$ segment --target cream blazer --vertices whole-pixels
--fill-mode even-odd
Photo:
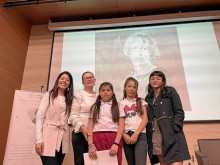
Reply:
[[[50,156],[54,157],[55,155],[55,150],[59,151],[61,143],[62,143],[62,153],[64,154],[69,152],[69,147],[70,135],[68,123],[68,115],[66,114],[62,116],[61,112],[65,111],[66,107],[62,106],[61,107],[60,101],[58,97],[54,99],[54,101],[53,102],[51,98],[50,100],[50,104],[48,104],[49,102],[49,93],[47,92],[43,97],[41,101],[40,106],[37,112],[36,125],[36,136],[38,139],[38,143],[39,141],[39,136],[41,140],[42,138],[41,142],[44,142],[44,149],[42,155],[45,156]]]

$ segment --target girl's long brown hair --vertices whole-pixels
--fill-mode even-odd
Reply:
[[[119,108],[118,103],[117,101],[114,93],[112,84],[108,82],[104,82],[100,85],[99,89],[99,93],[100,92],[102,87],[105,86],[109,86],[113,93],[111,100],[112,100],[111,112],[112,116],[112,120],[115,124],[116,123],[118,122],[120,117],[119,112]],[[101,102],[102,98],[101,98],[100,94],[99,94],[97,98],[95,103],[92,106],[90,110],[90,115],[93,119],[94,120],[94,124],[96,124],[98,121],[100,112]]]
[[[138,97],[138,94],[136,93],[135,97],[136,99],[136,108],[137,112],[141,117],[143,115],[142,104],[142,99]],[[135,78],[131,77],[129,77],[125,80],[124,87],[125,88],[127,84],[129,81],[133,81],[135,84],[137,88],[137,92],[138,91],[138,82]],[[127,93],[126,92],[124,88],[123,94],[123,99],[127,97]]]
[[[70,84],[68,88],[69,89],[66,89],[64,93],[65,97],[66,108],[66,112],[69,116],[72,104],[73,96],[73,80],[72,75],[67,71],[63,71],[65,72],[60,73],[55,82],[54,86],[50,92],[49,93],[49,99],[52,98],[52,102],[58,95],[58,82],[60,77],[64,74],[68,75],[68,76],[70,80]]]

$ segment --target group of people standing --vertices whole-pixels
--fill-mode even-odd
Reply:
[[[104,82],[100,85],[98,94],[93,89],[96,80],[92,72],[85,72],[82,76],[82,82],[84,89],[73,94],[73,80],[71,74],[65,71],[58,76],[52,90],[44,94],[37,112],[36,121],[36,143],[35,148],[38,155],[40,155],[43,165],[61,165],[65,155],[69,150],[70,134],[68,122],[73,125],[72,138],[72,144],[74,152],[74,161],[75,165],[84,165],[83,154],[88,152],[91,159],[97,159],[96,151],[106,150],[110,150],[109,154],[112,156],[117,156],[118,164],[122,165],[122,149],[123,147],[128,165],[146,165],[147,150],[152,164],[160,163],[161,164],[182,165],[184,160],[190,159],[187,145],[183,131],[183,127],[184,113],[179,95],[173,87],[166,86],[166,78],[162,71],[154,71],[150,74],[148,87],[147,85],[148,93],[145,99],[138,97],[138,81],[131,76],[126,79],[124,84],[123,99],[118,102],[114,93],[112,84],[108,82]]]

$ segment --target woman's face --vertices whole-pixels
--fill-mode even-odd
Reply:
[[[101,97],[103,102],[107,102],[111,100],[113,93],[113,92],[109,85],[103,85],[100,90],[99,93]]]
[[[156,75],[155,75],[151,77],[150,80],[150,84],[153,89],[156,89],[161,88],[161,87],[163,83],[162,77],[160,77]]]
[[[58,88],[64,90],[66,90],[70,85],[70,79],[68,75],[66,74],[62,74],[58,81]]]
[[[137,92],[137,87],[134,81],[130,80],[132,81],[128,81],[124,89],[127,95],[128,96],[126,97],[133,98],[136,96]]]
[[[148,40],[144,42],[142,38],[137,38],[134,42],[131,48],[130,49],[130,58],[133,64],[136,65],[142,65],[150,62],[151,58],[149,47],[149,43],[150,44]]]
[[[91,87],[93,87],[95,84],[96,79],[94,77],[92,73],[86,73],[83,75],[83,79],[82,83],[86,88]]]

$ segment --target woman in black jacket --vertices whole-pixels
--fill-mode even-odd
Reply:
[[[184,160],[190,159],[190,157],[186,141],[185,136],[183,132],[183,127],[184,113],[179,95],[173,87],[166,86],[166,78],[163,72],[159,71],[155,71],[150,74],[148,89],[148,93],[145,99],[148,104],[148,118],[147,131],[148,149],[149,157],[151,161],[151,165],[160,162],[161,165],[165,164],[176,165],[182,165]]]

